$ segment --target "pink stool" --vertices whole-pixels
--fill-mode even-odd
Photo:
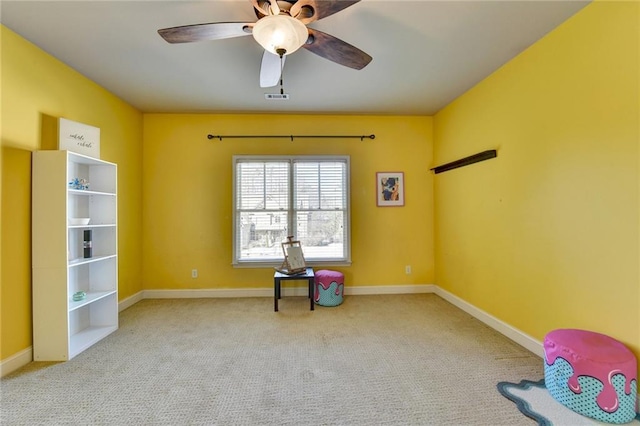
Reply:
[[[635,411],[637,390],[637,362],[633,353],[622,343],[606,335],[589,331],[573,329],[558,329],[547,334],[544,339],[545,365],[545,383],[548,390],[555,399],[572,410],[586,416],[609,423],[626,423],[632,421],[636,415]]]
[[[326,270],[320,270],[315,272],[315,303],[321,306],[337,306],[343,303],[344,287],[344,275],[338,271]]]

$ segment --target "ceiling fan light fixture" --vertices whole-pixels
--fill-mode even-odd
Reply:
[[[281,14],[279,15],[271,15],[263,17],[254,25],[252,33],[256,41],[266,50],[278,56],[283,49],[286,55],[291,54],[304,45],[308,37],[308,31],[306,26],[300,21],[288,15]]]

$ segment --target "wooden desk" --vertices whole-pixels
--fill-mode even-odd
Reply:
[[[274,274],[274,311],[277,312],[278,310],[278,301],[281,297],[281,280],[308,280],[308,294],[310,301],[310,310],[314,310],[314,286],[315,278],[313,269],[310,267],[308,267],[305,272],[295,275],[287,275],[276,271]]]

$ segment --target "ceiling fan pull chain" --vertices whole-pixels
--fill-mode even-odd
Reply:
[[[283,51],[279,51],[280,63],[280,72],[281,70],[280,77],[280,94],[282,95],[284,94],[283,85],[283,56],[284,52]]]

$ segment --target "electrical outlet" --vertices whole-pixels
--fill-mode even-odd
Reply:
[[[405,268],[405,273],[408,275],[412,273],[411,267],[410,265],[406,265]]]
[[[191,274],[192,278],[197,278],[198,276],[198,270],[196,269],[192,269]]]

